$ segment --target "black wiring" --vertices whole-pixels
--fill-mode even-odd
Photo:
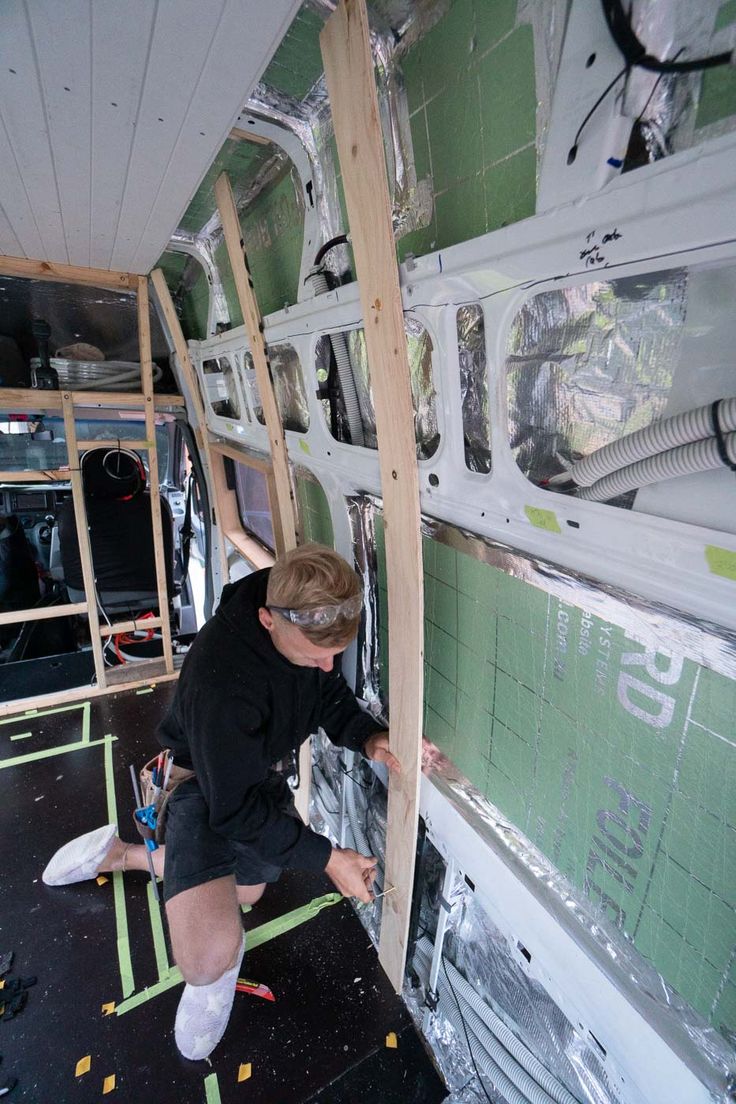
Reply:
[[[478,1069],[471,1044],[465,1019],[463,1014],[453,985],[447,968],[444,953],[441,952],[440,956],[443,969],[459,1014],[472,1064],[478,1081],[489,1104],[494,1104],[494,1102],[486,1090],[485,1085]]]
[[[626,67],[638,67],[664,74],[680,74],[700,71],[732,63],[733,51],[727,51],[716,55],[684,61],[677,61],[680,51],[674,58],[661,60],[648,53],[646,46],[640,41],[633,29],[630,17],[625,11],[621,0],[602,0],[603,13],[611,36],[626,61]]]
[[[352,770],[347,770],[341,762],[339,765],[339,769],[354,782],[355,785],[367,791],[371,791],[373,788],[373,783],[366,785],[362,783],[355,778]]]
[[[623,75],[628,73],[630,66],[627,64],[612,80],[590,109],[578,128],[572,145],[568,153],[567,160],[568,165],[572,164],[576,158],[578,150],[578,143],[583,130],[594,113]]]

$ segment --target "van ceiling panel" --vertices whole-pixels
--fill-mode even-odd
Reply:
[[[77,265],[144,273],[151,270],[300,5],[298,0],[184,0],[129,0],[125,5],[93,5],[87,0],[68,0],[61,10],[56,0],[12,0],[0,7],[0,253]]]

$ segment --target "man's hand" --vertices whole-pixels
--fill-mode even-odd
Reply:
[[[389,733],[386,731],[375,734],[367,739],[363,748],[363,755],[367,758],[374,761],[385,763],[389,770],[398,774],[401,772],[401,766],[399,760],[393,755],[389,749]]]
[[[356,897],[365,903],[373,901],[371,886],[375,876],[376,858],[365,856],[353,850],[333,848],[331,856],[326,866],[325,871],[341,894],[347,897]]]

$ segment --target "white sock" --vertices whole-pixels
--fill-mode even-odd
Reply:
[[[175,1038],[177,1046],[182,1055],[191,1060],[200,1060],[209,1056],[221,1039],[226,1029],[235,995],[235,987],[241,964],[242,953],[236,964],[214,982],[201,986],[186,984],[177,1011],[175,1026]],[[243,942],[243,952],[245,948],[245,936]]]

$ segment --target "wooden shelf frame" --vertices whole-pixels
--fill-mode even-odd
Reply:
[[[0,624],[16,624],[73,615],[87,615],[94,662],[96,687],[85,687],[0,704],[0,716],[11,715],[28,707],[77,700],[148,683],[138,663],[126,668],[106,669],[102,641],[119,633],[160,628],[163,642],[162,672],[159,682],[179,677],[174,665],[164,551],[155,424],[156,411],[183,409],[185,401],[182,395],[154,395],[151,347],[148,278],[135,274],[118,273],[0,256],[0,275],[56,281],[118,289],[136,295],[141,373],[141,392],[115,392],[0,388],[0,410],[14,412],[61,413],[65,427],[67,464],[58,468],[8,472],[0,470],[0,482],[36,484],[70,482],[86,601],[0,613]],[[159,616],[101,625],[79,455],[83,452],[100,448],[120,447],[148,452],[150,495]],[[146,439],[77,440],[75,418],[78,411],[91,408],[140,410],[144,412]]]
[[[213,463],[213,482],[223,534],[242,556],[256,569],[271,567],[275,561],[275,555],[265,547],[245,529],[242,523],[236,491],[228,487],[225,470],[224,459],[228,458],[260,472],[265,476],[272,520],[275,516],[275,485],[272,468],[269,462],[223,442],[210,438],[210,447]]]

